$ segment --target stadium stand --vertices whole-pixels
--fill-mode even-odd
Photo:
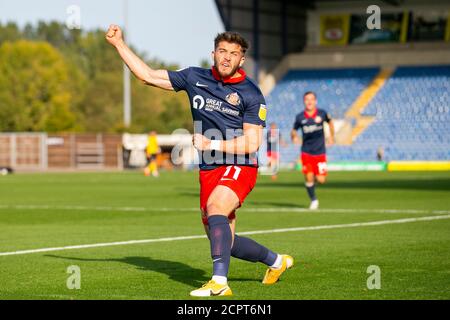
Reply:
[[[328,149],[328,160],[333,161],[375,161],[377,150],[381,147],[384,151],[384,160],[437,160],[450,159],[450,142],[447,138],[450,134],[450,66],[428,66],[426,67],[398,67],[380,90],[364,109],[361,116],[374,116],[374,121],[349,145],[337,145]],[[268,122],[277,122],[283,136],[288,139],[294,116],[302,109],[302,94],[307,91],[317,92],[320,107],[330,112],[334,118],[344,118],[346,112],[359,95],[369,84],[378,72],[379,68],[354,68],[351,69],[293,70],[287,73],[275,87],[267,99],[270,110]],[[299,154],[298,146],[291,146],[281,149],[281,162],[286,163],[295,162]]]

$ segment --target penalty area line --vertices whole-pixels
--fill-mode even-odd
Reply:
[[[360,227],[376,226],[392,224],[399,224],[424,221],[429,221],[446,219],[450,219],[450,215],[441,215],[437,216],[429,216],[413,218],[409,218],[389,220],[384,220],[367,222],[363,222],[344,224],[327,225],[274,229],[240,232],[239,235],[249,235],[266,234],[291,232],[308,231]],[[199,239],[206,238],[206,235],[195,235],[191,236],[170,237],[151,239],[136,240],[113,242],[78,245],[36,249],[14,251],[10,252],[0,252],[0,256],[21,255],[46,252],[93,248],[126,245],[150,243],[176,241]]]

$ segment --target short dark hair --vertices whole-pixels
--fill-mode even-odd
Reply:
[[[226,31],[227,32],[220,33],[217,35],[214,41],[215,48],[216,50],[219,44],[219,43],[223,41],[240,45],[243,53],[245,54],[246,52],[249,48],[249,43],[243,36],[236,32]]]
[[[314,95],[315,98],[317,98],[316,94],[314,94],[316,93],[312,91],[308,91],[304,93],[303,97],[304,99],[307,95],[311,94]]]

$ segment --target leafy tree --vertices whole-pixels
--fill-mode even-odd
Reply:
[[[67,29],[64,24],[56,22],[40,22],[36,25],[27,24],[22,30],[14,23],[0,24],[0,131],[70,131],[105,132],[146,132],[152,129],[162,133],[169,133],[176,128],[192,128],[190,111],[184,95],[161,90],[144,85],[132,76],[131,86],[132,98],[132,126],[126,129],[123,124],[123,63],[114,49],[104,39],[104,30],[93,30],[86,32]],[[172,70],[179,69],[177,65],[166,63],[160,60],[147,58],[145,53],[137,53],[154,68],[162,68]]]
[[[210,60],[206,59],[202,59],[200,62],[200,66],[203,68],[211,68],[212,62],[211,64]]]
[[[76,129],[76,116],[71,107],[71,101],[73,94],[70,89],[70,82],[69,69],[63,57],[57,50],[47,43],[43,42],[32,42],[24,40],[14,42],[5,42],[0,47],[0,117],[1,121],[0,126],[1,131],[46,131],[50,132],[72,130]]]
[[[20,39],[21,37],[21,33],[18,27],[15,23],[10,22],[4,25],[3,26],[0,22],[0,43],[2,43],[8,41],[15,41]]]

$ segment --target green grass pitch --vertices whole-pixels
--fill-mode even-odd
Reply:
[[[202,238],[74,249],[11,255],[1,254],[16,251],[77,245],[201,235],[203,231],[198,210],[198,180],[196,172],[163,172],[159,179],[148,178],[137,172],[71,173],[19,174],[0,177],[0,294],[0,299],[190,299],[189,292],[210,278],[211,266],[208,241]],[[346,173],[330,173],[328,183],[317,190],[322,210],[315,212],[303,210],[308,204],[301,174],[297,172],[282,172],[276,182],[265,176],[260,176],[257,185],[237,214],[237,232],[307,227],[296,231],[257,234],[249,236],[277,252],[291,254],[297,263],[273,286],[262,286],[261,280],[266,269],[264,265],[232,259],[229,280],[235,299],[450,299],[450,218],[450,177],[450,172]],[[381,289],[367,289],[367,268],[372,264],[380,267]],[[67,289],[67,267],[77,265],[81,272],[81,289]],[[407,220],[402,223],[389,223],[377,225],[363,225],[368,222],[416,218],[441,217],[435,220]],[[340,225],[340,228],[307,228]]]

